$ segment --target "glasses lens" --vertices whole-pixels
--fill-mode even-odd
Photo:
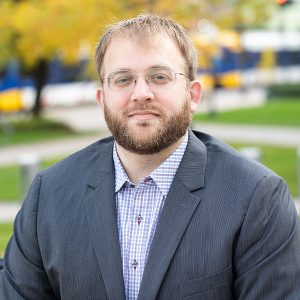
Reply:
[[[109,84],[110,88],[114,89],[115,90],[122,90],[132,86],[135,81],[135,74],[127,71],[121,71],[111,74],[111,75],[108,79]]]
[[[147,71],[146,75],[147,81],[153,85],[165,85],[174,81],[175,81],[175,72],[167,68],[155,68]]]
[[[172,69],[166,68],[153,68],[148,70],[144,76],[149,85],[154,89],[160,90],[167,87],[171,84],[175,82],[176,78],[176,73]],[[127,91],[134,87],[135,84],[139,75],[131,71],[117,71],[109,75],[107,79],[108,85],[111,90],[122,92],[123,91]]]

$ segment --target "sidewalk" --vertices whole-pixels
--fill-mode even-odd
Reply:
[[[239,125],[237,126],[221,124],[199,123],[193,126],[194,129],[207,133],[227,142],[252,143],[258,143],[284,147],[300,147],[300,128],[290,128],[263,126],[251,126]],[[42,159],[59,157],[63,157],[72,153],[88,145],[105,136],[109,135],[109,131],[107,129],[103,129],[88,136],[61,139],[44,142],[38,142],[30,144],[26,144],[11,146],[0,148],[0,166],[15,164],[19,164],[20,158],[23,155],[29,153],[33,153]]]
[[[96,104],[85,106],[52,108],[45,111],[45,116],[52,119],[63,121],[79,132],[93,131],[94,133],[89,136],[62,139],[55,141],[50,141],[21,145],[9,146],[0,148],[0,165],[18,164],[21,155],[28,153],[36,153],[42,159],[54,157],[62,157],[78,150],[84,147],[102,137],[109,135],[109,133],[102,114]],[[284,127],[260,126],[232,125],[224,124],[198,123],[193,125],[194,129],[205,132],[225,141],[232,142],[260,143],[284,147],[300,147],[300,128]]]
[[[19,164],[21,156],[28,153],[34,153],[41,159],[57,158],[66,156],[88,145],[105,136],[109,135],[104,119],[98,107],[95,105],[59,108],[53,108],[46,111],[46,116],[53,119],[65,121],[76,130],[81,132],[94,130],[94,133],[88,136],[59,139],[59,140],[11,146],[0,148],[0,166],[15,164]],[[204,123],[198,123],[193,126],[194,129],[205,132],[225,141],[230,142],[260,143],[284,147],[300,147],[300,128],[261,126],[232,125]],[[16,203],[0,203],[0,221],[12,220],[19,208],[20,204]],[[296,203],[299,215],[300,213],[300,198]]]
[[[15,218],[15,217],[21,206],[21,203],[17,202],[0,202],[0,223],[7,222],[12,222]]]
[[[202,123],[198,123],[193,126],[193,129],[199,130],[214,136],[227,142],[249,143],[264,144],[277,146],[284,147],[300,147],[300,128],[292,127],[288,127],[247,125],[234,125],[222,124]]]
[[[43,142],[38,142],[26,144],[10,146],[0,148],[0,166],[10,165],[15,164],[19,164],[21,157],[25,154],[34,154],[41,159],[45,159],[61,157],[62,158],[68,155],[85,147],[103,137],[108,135],[108,131],[99,131],[99,133],[95,133],[88,136],[76,137],[71,137],[55,140]]]

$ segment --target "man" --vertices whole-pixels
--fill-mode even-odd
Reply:
[[[230,147],[206,134],[188,130],[192,115],[200,100],[202,87],[195,78],[196,62],[194,49],[182,28],[172,21],[154,15],[141,15],[136,18],[119,22],[108,29],[95,51],[97,68],[102,85],[97,94],[97,99],[113,136],[99,141],[60,162],[37,176],[15,221],[14,234],[6,250],[1,280],[1,299],[117,299],[206,299],[300,299],[300,230],[294,205],[284,182],[270,170],[242,156]]]

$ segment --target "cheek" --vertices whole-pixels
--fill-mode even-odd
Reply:
[[[174,113],[178,113],[183,107],[186,103],[187,102],[188,102],[188,106],[191,110],[191,102],[190,97],[188,92],[184,90],[180,90],[176,91],[173,91],[169,97],[164,101],[164,108],[169,111]]]
[[[121,97],[117,95],[106,95],[103,102],[105,107],[112,112],[112,113],[117,114],[125,109],[128,103],[128,101],[123,97]]]

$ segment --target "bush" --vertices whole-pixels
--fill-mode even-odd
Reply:
[[[20,143],[25,143],[45,140],[49,139],[76,135],[72,128],[65,124],[61,122],[46,119],[42,118],[21,118],[19,119],[2,121],[0,124],[0,145],[6,145]]]
[[[300,83],[298,84],[290,84],[274,85],[269,87],[268,96],[268,98],[279,98],[277,97],[283,98],[287,98],[291,99],[300,100]]]
[[[60,122],[50,120],[42,118],[33,118],[31,119],[25,120],[15,121],[11,124],[13,125],[15,131],[21,132],[35,130],[33,131],[55,130],[68,132],[72,132],[72,129],[65,124]]]

